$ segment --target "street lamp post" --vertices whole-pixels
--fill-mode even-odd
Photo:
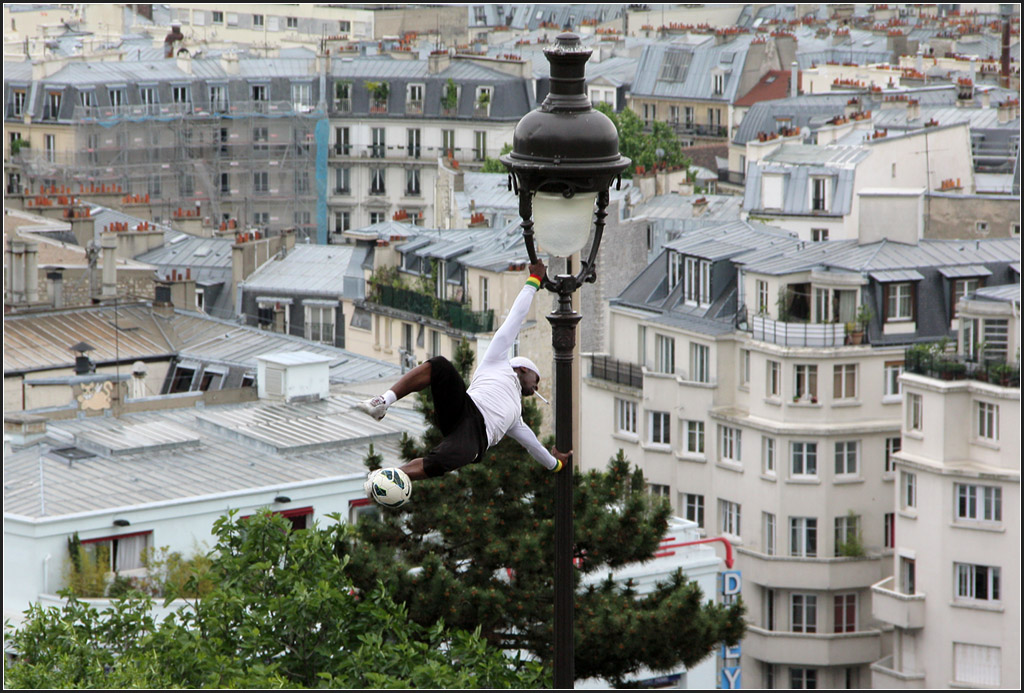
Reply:
[[[556,447],[565,452],[572,448],[573,395],[572,386],[573,352],[576,340],[576,327],[581,317],[572,307],[572,295],[583,283],[596,281],[595,264],[607,214],[610,186],[630,164],[630,160],[619,155],[617,130],[611,120],[593,108],[586,93],[585,66],[592,52],[582,47],[579,36],[564,32],[544,53],[550,64],[550,91],[542,105],[522,118],[515,128],[512,151],[500,159],[510,172],[510,184],[518,196],[524,241],[531,263],[537,260],[537,246],[550,255],[567,258],[584,249],[593,225],[593,239],[588,256],[575,275],[567,264],[567,273],[543,279],[542,287],[558,295],[558,306],[547,318],[552,326],[552,341],[555,363],[555,423]],[[575,585],[573,570],[573,465],[571,459],[557,476],[555,505],[554,688],[573,688],[574,677],[574,607]]]

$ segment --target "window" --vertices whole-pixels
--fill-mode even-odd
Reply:
[[[891,397],[902,396],[902,386],[899,379],[904,370],[904,361],[894,361],[892,362],[885,362],[884,367],[884,396]]]
[[[179,191],[182,196],[186,197],[190,197],[195,194],[194,179],[193,174],[182,174],[179,180]]]
[[[79,102],[80,105],[88,108],[95,107],[97,104],[96,94],[94,89],[78,90]]]
[[[334,231],[337,233],[341,233],[347,231],[351,228],[351,213],[348,211],[336,211],[334,214],[335,224]]]
[[[56,155],[55,148],[55,135],[49,134],[44,134],[44,150],[45,160],[49,162],[55,162]]]
[[[737,463],[741,463],[741,429],[719,425],[719,438],[720,444],[719,455],[720,459]]]
[[[767,555],[776,555],[776,519],[773,513],[762,512],[763,538],[764,553]]]
[[[624,433],[633,435],[637,435],[637,403],[629,400],[616,399],[616,410],[617,432]]]
[[[223,113],[228,111],[228,90],[227,85],[209,85],[209,98],[211,111],[215,113]]]
[[[884,528],[883,547],[890,549],[895,547],[895,513],[884,513]]]
[[[801,633],[816,633],[817,612],[816,595],[804,594],[791,594],[791,631]]]
[[[811,228],[811,238],[812,242],[823,242],[828,240],[829,236],[829,230],[826,228]]]
[[[680,283],[683,272],[683,256],[674,251],[669,251],[668,256],[668,288],[670,292]]]
[[[252,131],[252,137],[254,144],[254,149],[261,150],[266,150],[269,146],[269,135],[267,127],[254,127]]]
[[[800,364],[795,366],[794,370],[795,378],[795,383],[794,396],[803,399],[809,398],[813,399],[817,399],[817,365],[804,365]]]
[[[266,171],[258,171],[253,173],[253,191],[259,193],[265,193],[269,191],[269,173]]]
[[[712,73],[713,89],[713,94],[720,95],[724,93],[725,77],[724,73]]]
[[[1001,487],[966,484],[955,484],[955,516],[957,520],[996,522],[1001,522]]]
[[[143,558],[149,546],[152,535],[152,531],[145,531],[115,536],[81,540],[81,548],[91,553],[93,558],[98,565],[106,565],[109,571],[115,572],[139,569],[144,567]]]
[[[685,452],[695,454],[703,454],[705,450],[704,442],[705,434],[705,425],[704,421],[688,420],[684,421],[685,437]]]
[[[817,518],[789,517],[790,529],[790,555],[797,557],[815,557],[817,553]]]
[[[858,461],[859,455],[859,441],[841,441],[835,443],[835,472],[836,476],[857,476],[859,469]]]
[[[861,536],[860,531],[860,516],[849,514],[835,517],[834,533],[835,556],[854,555],[853,549],[860,543]]]
[[[253,27],[264,27],[264,15],[260,14],[253,14],[252,19],[253,17]]]
[[[704,495],[685,493],[687,494],[683,494],[684,502],[684,518],[697,523],[699,527],[704,528]]]
[[[454,156],[456,151],[455,142],[455,130],[444,129],[441,131],[442,137],[442,151],[446,153],[449,156]]]
[[[370,154],[371,158],[384,158],[386,153],[386,137],[385,128],[381,127],[375,127],[371,129],[372,142]]]
[[[923,409],[922,396],[917,394],[909,394],[906,398],[906,409],[907,417],[906,426],[909,431],[921,431],[923,426]]]
[[[1001,648],[997,647],[959,643],[953,642],[954,668],[953,677],[956,682],[971,684],[997,687],[1001,685]]]
[[[983,601],[1000,601],[1000,569],[996,567],[970,564],[954,563],[956,586],[955,596],[959,599],[967,599]]]
[[[834,366],[833,395],[834,399],[855,399],[857,396],[857,364],[838,364]]]
[[[769,359],[766,363],[766,393],[768,397],[778,398],[781,394],[781,363]]]
[[[815,477],[817,474],[816,459],[817,453],[817,442],[807,442],[795,441],[791,443],[791,475],[795,477]]]
[[[994,441],[999,440],[999,406],[991,403],[979,401],[975,403],[976,415],[976,434],[978,438]]]
[[[709,363],[709,357],[710,351],[709,347],[702,344],[690,343],[690,377],[691,381],[706,383],[710,382]]]
[[[147,106],[155,106],[158,102],[158,94],[155,86],[140,86],[139,88],[140,104]],[[148,109],[152,113],[152,109]]]
[[[335,127],[335,154],[347,156],[351,153],[350,128],[346,127]]]
[[[347,20],[339,20],[339,32],[343,33],[347,33],[351,31],[351,22]]]
[[[335,167],[335,181],[334,194],[349,194],[351,189],[350,186],[350,167]]]
[[[692,129],[694,125],[694,110],[692,106],[684,106],[683,110],[684,126],[689,129]]]
[[[638,360],[641,366],[646,368],[647,364],[647,330],[646,326],[640,325],[638,328]]]
[[[670,495],[670,488],[666,485],[649,483],[647,486],[647,493],[653,498],[663,498],[668,500]]]
[[[741,508],[740,504],[720,499],[719,502],[719,523],[721,532],[735,536],[740,536],[740,514]]]
[[[291,29],[298,29],[298,17],[290,17],[286,17],[286,28]]]
[[[653,444],[662,444],[666,445],[670,444],[670,414],[666,412],[651,411],[649,414],[649,442]]]
[[[385,194],[385,178],[386,170],[383,168],[375,168],[370,170],[371,180],[370,195],[381,195]]]
[[[421,130],[418,128],[409,128],[407,131],[407,150],[408,156],[415,159],[419,159],[421,154]]]
[[[416,168],[406,169],[406,181],[405,194],[408,196],[421,196],[420,177],[420,169]]]
[[[901,437],[891,437],[885,439],[885,448],[884,473],[893,473],[895,470],[895,464],[894,455],[901,450]]]
[[[964,279],[957,279],[953,281],[951,296],[951,307],[950,314],[953,318],[957,317],[957,304],[960,299],[966,298],[977,290],[982,284],[981,278],[966,278]]]
[[[268,85],[262,84],[254,84],[250,86],[250,97],[252,101],[259,102],[264,102],[269,100],[269,92]]]
[[[181,85],[179,86],[172,86],[171,93],[172,91],[172,102],[178,104],[189,104],[191,100],[190,95],[190,88],[186,85]]]
[[[474,131],[474,152],[473,150],[474,161],[482,161],[485,159],[487,152],[487,142],[486,137],[487,133],[484,131]]]
[[[219,189],[221,194],[230,194],[231,190],[230,185],[230,173],[224,172],[219,174]]]
[[[13,89],[10,94],[8,117],[22,117],[28,92],[24,89]]]
[[[673,338],[658,334],[655,337],[655,367],[657,372],[668,374],[674,374],[675,370],[675,341]]]
[[[776,441],[773,437],[762,436],[762,470],[764,474],[774,476],[776,472]]]
[[[811,211],[828,211],[827,207],[828,199],[827,201],[828,182],[828,178],[812,178],[811,183]]]
[[[900,556],[900,588],[903,594],[916,594],[916,560],[905,556]]]
[[[309,194],[310,190],[309,171],[304,169],[295,171],[294,178],[295,178],[294,183],[295,193],[299,195],[305,195]]]
[[[914,319],[914,302],[915,287],[913,283],[892,283],[883,285],[885,312],[884,320],[889,321],[910,321]]]
[[[312,85],[309,83],[293,83],[291,86],[291,93],[293,108],[300,111],[307,111],[311,109],[312,105]]]
[[[757,312],[760,314],[767,314],[769,301],[768,295],[768,285],[767,281],[761,280],[756,280]]]
[[[118,88],[108,88],[108,97],[110,101],[110,105],[113,107],[120,107],[126,105],[127,100],[126,97],[126,90],[123,86]]]
[[[710,305],[711,283],[711,262],[692,257],[686,257],[684,263],[685,267],[684,276],[684,299],[687,303],[701,305]]]
[[[739,358],[739,386],[745,388],[749,388],[750,374],[750,350],[746,349],[740,349]]]
[[[901,507],[905,509],[910,508],[916,508],[917,504],[916,485],[916,474],[904,471],[901,475],[901,493],[900,497],[901,503]]]
[[[406,101],[406,113],[419,114],[423,113],[424,89],[424,84],[410,84],[407,86]]]
[[[489,279],[486,277],[480,277],[480,291],[479,295],[480,301],[480,310],[485,311],[490,310],[489,289]]]
[[[431,356],[436,356],[441,355],[441,333],[436,330],[431,330]]]
[[[834,596],[834,633],[856,632],[857,610],[857,596],[855,592],[848,594],[840,594]]]

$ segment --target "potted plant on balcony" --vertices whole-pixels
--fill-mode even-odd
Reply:
[[[859,345],[862,343],[864,334],[873,316],[871,308],[866,304],[860,304],[854,321],[846,322],[846,331],[849,337],[850,344]]]
[[[372,100],[371,107],[371,111],[375,111],[386,110],[387,106],[387,102],[389,95],[389,86],[387,82],[366,81],[365,86],[370,94]]]
[[[491,99],[490,93],[487,91],[481,91],[477,99],[477,108],[481,110],[487,110]]]
[[[449,114],[457,108],[458,98],[458,89],[453,79],[448,78],[441,100],[441,105],[446,114]]]

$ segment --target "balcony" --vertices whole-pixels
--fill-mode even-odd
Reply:
[[[352,109],[352,103],[350,98],[336,98],[334,104],[334,110],[336,113],[343,114],[351,113]]]
[[[372,285],[370,300],[381,305],[441,320],[462,331],[476,333],[493,331],[493,310],[474,312],[466,309],[464,305],[453,301],[442,300],[410,290],[380,284]]]
[[[785,556],[769,556],[739,547],[737,551],[742,557],[745,575],[753,582],[766,587],[785,589],[834,590],[865,589],[873,585],[882,577],[882,561],[880,555],[862,558],[838,557],[804,558]]]
[[[921,672],[901,672],[893,668],[895,664],[894,657],[891,655],[871,664],[872,677],[871,682],[871,688],[887,690],[925,687],[925,674]]]
[[[925,619],[925,594],[921,593],[911,594],[904,594],[893,590],[894,578],[890,577],[872,585],[872,615],[877,619],[903,629],[915,629],[924,627]]]
[[[643,376],[642,369],[639,365],[605,356],[594,355],[591,360],[591,377],[639,389],[643,387]]]
[[[921,344],[908,348],[905,352],[905,372],[943,380],[974,380],[1019,389],[1020,385],[1020,363],[1008,363],[1002,359],[980,361],[968,359],[961,355],[946,355],[933,345]]]
[[[748,329],[754,339],[782,346],[799,347],[836,347],[846,345],[846,333],[844,324],[821,324],[782,322],[767,317],[755,315],[751,318]]]
[[[851,633],[798,633],[786,631],[771,631],[749,624],[743,643],[743,653],[759,660],[782,664],[821,666],[836,666],[866,664],[877,661],[881,654],[881,633],[877,630],[868,630]]]
[[[406,102],[405,115],[422,115],[424,111],[424,105],[422,100],[410,100]]]

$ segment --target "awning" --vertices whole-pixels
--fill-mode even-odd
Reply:
[[[919,281],[923,280],[923,276],[917,271],[912,269],[903,269],[899,270],[879,271],[869,273],[872,278],[881,283],[905,282],[912,281]]]
[[[968,277],[984,277],[991,276],[992,272],[982,265],[961,265],[957,266],[942,267],[938,270],[942,275],[948,279],[952,279]]]

